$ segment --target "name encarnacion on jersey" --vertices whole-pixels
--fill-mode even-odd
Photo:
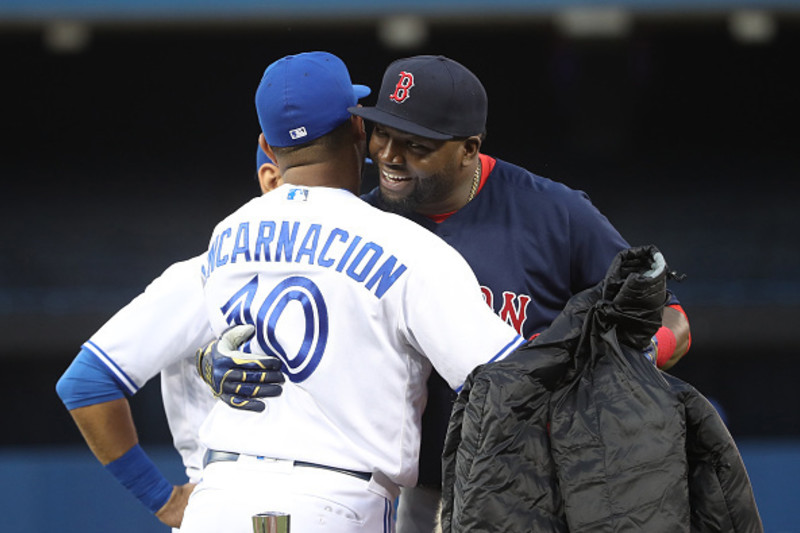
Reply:
[[[203,276],[207,278],[215,269],[230,263],[245,262],[293,262],[333,269],[362,284],[379,298],[402,276],[407,269],[393,254],[386,257],[382,246],[339,228],[325,229],[319,224],[303,224],[299,222],[263,220],[256,223],[243,222],[236,228],[227,228],[216,234],[207,255],[207,263],[203,269]]]

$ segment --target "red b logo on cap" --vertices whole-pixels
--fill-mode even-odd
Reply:
[[[414,86],[414,79],[413,74],[403,71],[399,73],[400,78],[393,94],[389,98],[397,103],[402,103],[409,98],[410,88]]]

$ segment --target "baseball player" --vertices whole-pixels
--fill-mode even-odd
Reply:
[[[89,339],[57,384],[57,392],[77,422],[92,450],[111,473],[127,487],[163,522],[178,527],[189,491],[199,480],[205,448],[199,443],[198,428],[217,400],[196,373],[194,351],[214,338],[203,303],[201,268],[205,258],[204,254],[171,266],[148,286],[145,291],[120,310]],[[189,483],[175,488],[164,478],[138,445],[126,398],[136,393],[142,386],[160,372],[164,407],[175,448],[181,455]],[[280,171],[259,147],[257,153],[257,175],[263,191]],[[280,383],[283,376],[279,374],[273,377]]]
[[[287,380],[281,395],[270,399],[262,413],[237,410],[219,402],[200,428],[200,438],[209,451],[202,479],[190,497],[181,529],[187,533],[251,531],[250,517],[260,511],[290,512],[293,529],[300,531],[393,531],[393,502],[399,487],[416,483],[420,417],[425,400],[425,382],[433,367],[456,390],[475,366],[504,358],[525,340],[483,303],[475,276],[459,254],[435,235],[406,219],[373,208],[357,197],[366,149],[366,134],[362,120],[346,110],[369,90],[352,85],[345,65],[332,54],[313,52],[283,58],[268,67],[255,95],[264,149],[279,164],[284,184],[241,207],[215,228],[203,270],[205,299],[212,329],[219,336],[235,323],[235,346],[247,337],[243,350],[281,360]],[[203,357],[215,357],[216,342]]]
[[[379,186],[364,198],[375,206],[400,213],[435,233],[459,251],[474,270],[487,304],[527,339],[542,331],[552,322],[572,295],[602,280],[616,253],[630,245],[592,204],[586,194],[480,152],[486,127],[487,95],[479,79],[463,65],[443,56],[418,56],[396,60],[386,69],[375,107],[351,108],[351,112],[374,123],[369,144],[370,156],[380,172]],[[408,490],[404,488],[398,511],[399,533],[431,532],[439,498],[441,479],[441,453],[454,395],[434,373],[429,384],[429,400],[423,420],[419,488]],[[663,316],[663,325],[654,338],[649,354],[663,370],[672,366],[688,351],[690,340],[688,320],[674,295]]]
[[[442,237],[463,255],[477,275],[486,303],[525,337],[532,337],[548,326],[564,306],[571,295],[600,281],[617,252],[630,246],[603,215],[591,203],[586,194],[481,153],[487,115],[486,91],[473,73],[455,61],[441,56],[419,56],[395,61],[386,70],[376,106],[351,108],[351,112],[375,122],[370,141],[370,155],[380,171],[380,186],[364,198],[380,208],[400,213]],[[454,395],[435,371],[429,383],[429,396],[423,423],[419,487],[404,490],[399,509],[398,532],[431,531],[440,493],[442,446]],[[687,352],[690,342],[688,319],[674,296],[664,312],[663,323],[646,354],[662,369],[670,368]],[[231,391],[237,387],[236,381],[226,384]]]

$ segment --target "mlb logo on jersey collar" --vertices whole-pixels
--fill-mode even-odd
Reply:
[[[307,201],[309,193],[309,190],[306,188],[290,188],[287,194],[287,199],[295,201]]]

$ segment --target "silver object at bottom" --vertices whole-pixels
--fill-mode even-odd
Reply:
[[[252,520],[254,533],[290,533],[290,514],[281,512],[264,512],[253,515]]]

